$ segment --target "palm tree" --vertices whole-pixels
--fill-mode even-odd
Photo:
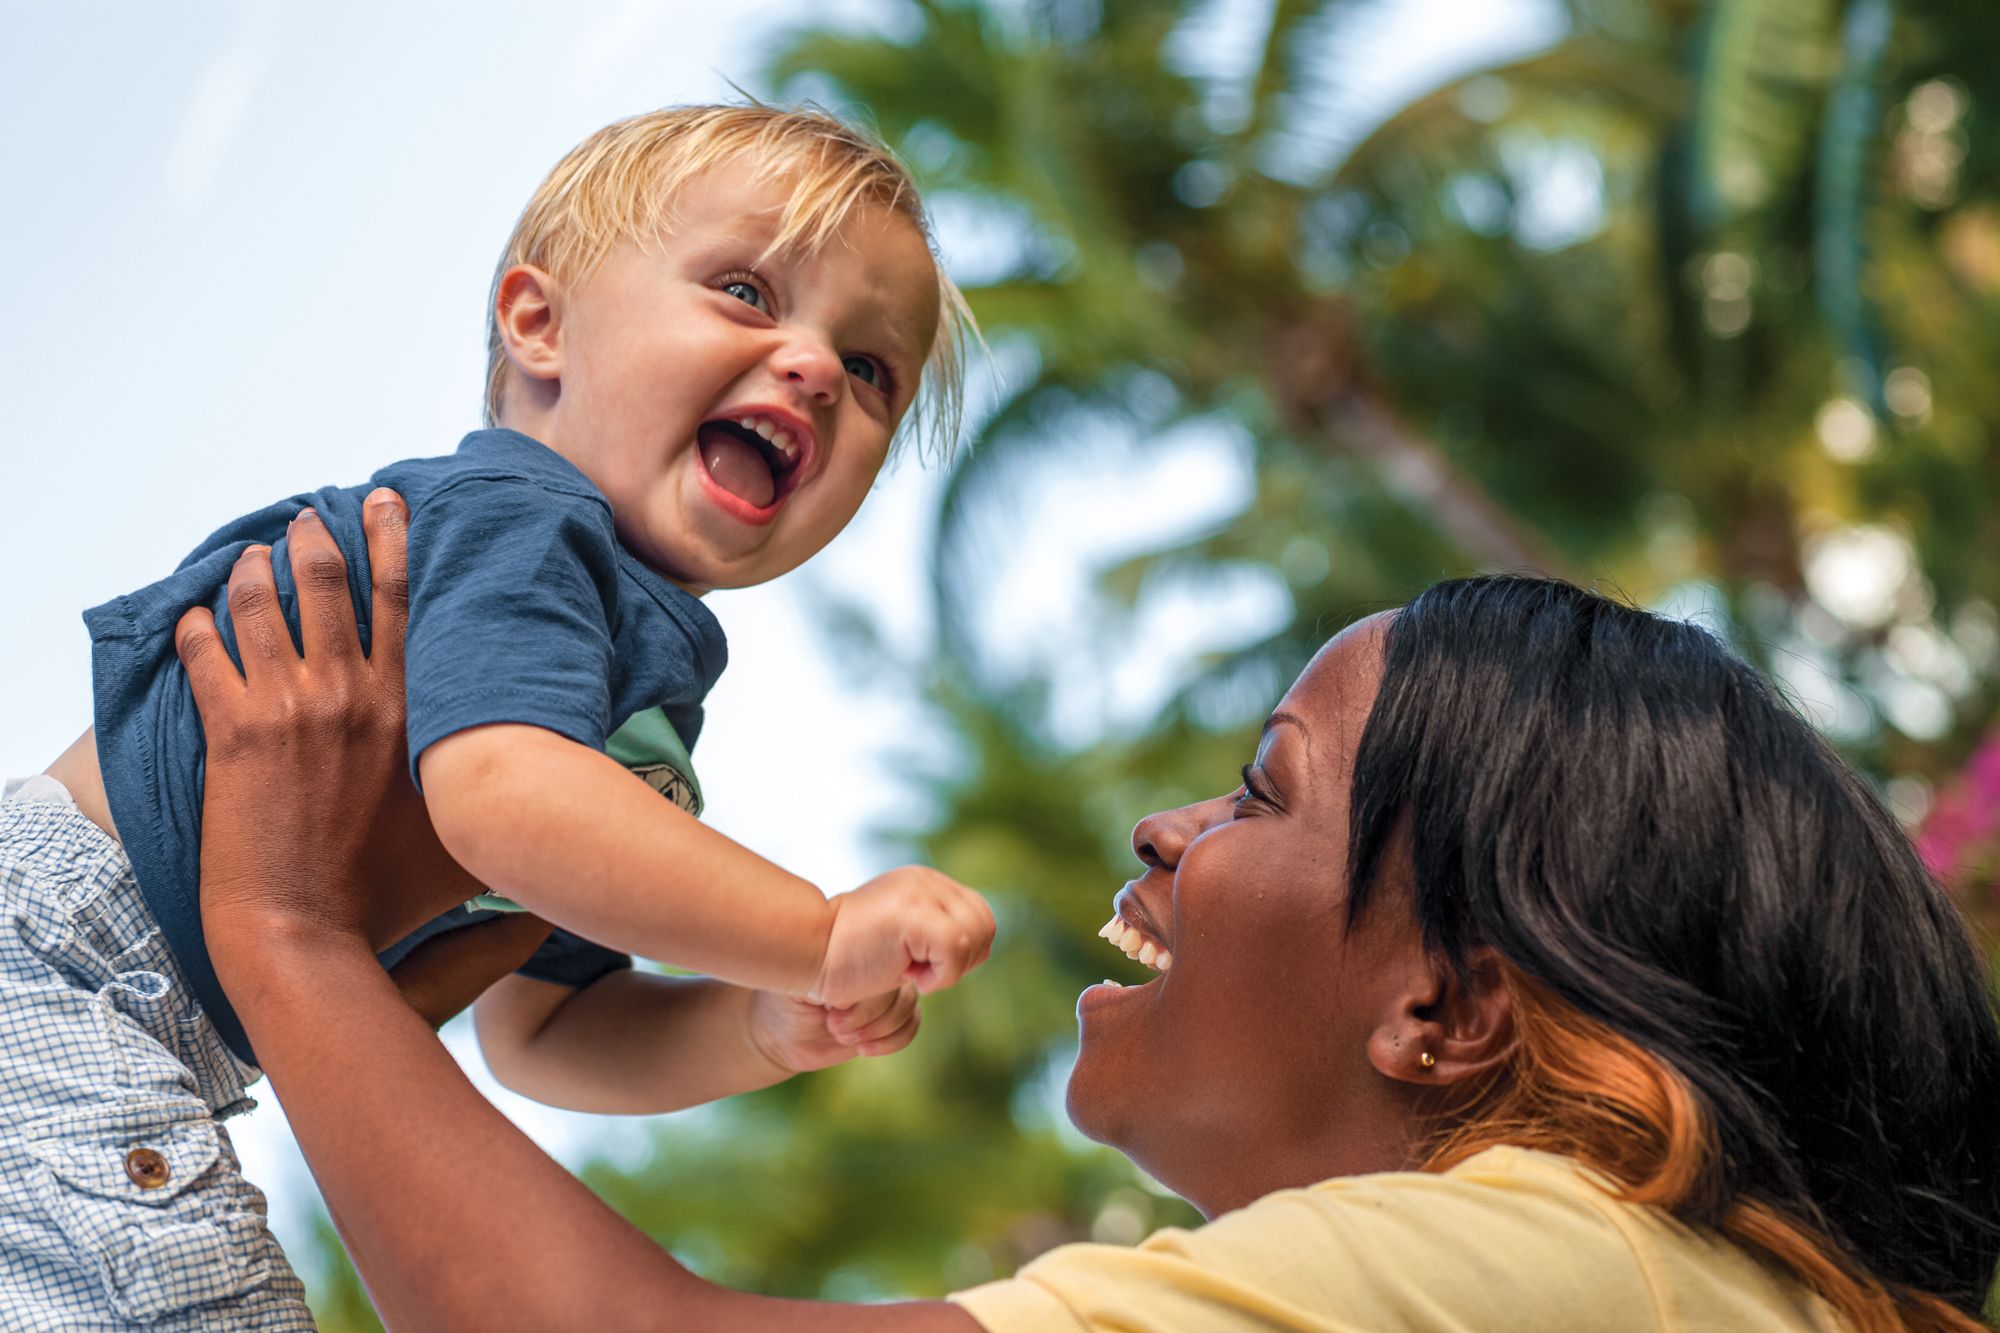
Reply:
[[[1277,4],[1240,109],[1218,110],[1218,88],[1163,61],[1163,49],[1184,29],[1189,5],[1135,0],[1102,6],[1044,4],[1020,8],[921,0],[921,36],[914,41],[836,33],[801,34],[772,65],[778,84],[830,85],[840,101],[865,106],[885,134],[927,169],[932,190],[1019,223],[1007,272],[970,293],[984,324],[1002,344],[1031,346],[1035,368],[1012,385],[952,480],[943,506],[939,585],[944,624],[956,625],[965,509],[999,477],[1063,439],[1061,423],[1083,413],[1123,415],[1154,431],[1214,411],[1251,412],[1261,433],[1368,462],[1381,483],[1439,519],[1456,545],[1478,564],[1554,566],[1560,557],[1541,533],[1487,497],[1479,481],[1402,423],[1364,369],[1350,300],[1300,271],[1320,191],[1266,173],[1258,164],[1311,71],[1301,66],[1300,47],[1342,4]],[[1171,404],[1153,403],[1162,382],[1173,388]]]
[[[1385,0],[1275,3],[1243,67],[1222,73],[1199,54],[1209,7],[1159,0],[910,0],[895,33],[805,31],[785,45],[770,69],[776,87],[863,108],[923,173],[934,198],[1014,238],[1000,270],[968,289],[985,328],[1017,372],[949,482],[940,516],[935,570],[946,657],[977,680],[980,655],[959,609],[976,603],[984,551],[972,514],[1072,441],[1078,419],[1123,420],[1142,438],[1197,416],[1226,416],[1256,440],[1260,486],[1245,514],[1221,531],[1113,570],[1106,589],[1129,597],[1150,575],[1243,558],[1274,567],[1302,535],[1328,551],[1292,589],[1297,614],[1250,654],[1289,670],[1326,626],[1450,572],[1527,566],[1605,579],[1646,598],[1697,588],[1752,657],[1795,675],[1829,674],[1865,717],[1841,721],[1840,738],[1878,771],[1932,773],[1966,746],[1991,690],[1991,663],[1971,664],[1953,617],[2000,599],[2000,566],[1974,559],[1998,536],[1983,474],[2000,402],[1983,367],[1993,346],[1994,146],[1966,129],[2000,86],[1992,28],[1963,6],[1860,0],[1575,0],[1546,50],[1453,79],[1357,137],[1343,110],[1356,34],[1391,8]],[[1899,600],[1885,609],[1824,602],[1810,567],[1856,531],[1913,557]],[[1905,648],[1927,635],[1954,666],[1927,671],[1888,642],[1901,629]],[[1949,734],[1908,700],[1934,696],[1949,675]]]

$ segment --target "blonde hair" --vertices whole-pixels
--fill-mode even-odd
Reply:
[[[616,245],[670,236],[675,223],[674,200],[681,187],[724,162],[749,161],[755,179],[794,181],[771,250],[799,247],[810,253],[830,240],[858,206],[889,207],[910,220],[931,250],[939,291],[939,324],[925,367],[919,403],[911,411],[925,457],[946,458],[958,435],[963,403],[963,344],[979,337],[970,309],[937,260],[935,239],[909,173],[888,149],[860,130],[816,108],[785,109],[751,101],[745,104],[671,107],[628,118],[600,129],[575,147],[553,168],[529,200],[500,258],[488,304],[488,368],[485,409],[487,425],[496,424],[508,369],[496,308],[500,280],[514,265],[531,264],[567,285],[583,283]]]

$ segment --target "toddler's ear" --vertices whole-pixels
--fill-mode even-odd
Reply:
[[[556,284],[547,273],[531,265],[521,264],[508,269],[502,276],[495,291],[495,323],[505,352],[513,369],[525,377],[540,380],[555,380],[561,375],[560,318]]]

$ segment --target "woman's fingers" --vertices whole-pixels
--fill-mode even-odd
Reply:
[[[206,725],[212,725],[225,702],[241,700],[245,682],[230,657],[215,624],[213,615],[207,607],[196,607],[185,613],[178,623],[175,632],[176,651],[188,676],[198,710]]]
[[[386,487],[375,490],[364,500],[363,519],[372,579],[371,661],[401,671],[409,603],[407,567],[408,512],[400,495]]]
[[[272,570],[269,546],[246,547],[236,562],[228,586],[228,603],[245,680],[253,687],[284,664],[297,662],[297,656],[288,626],[284,620]]]
[[[307,660],[359,658],[360,651],[357,626],[348,584],[346,563],[329,530],[314,510],[307,508],[295,516],[288,533],[288,554],[298,601],[301,640]]]

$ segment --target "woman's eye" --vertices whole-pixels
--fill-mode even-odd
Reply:
[[[758,310],[768,312],[768,302],[762,290],[755,284],[745,280],[735,280],[722,285],[721,290]]]
[[[1235,798],[1234,805],[1239,811],[1247,805],[1259,805],[1268,808],[1275,808],[1270,796],[1259,786],[1259,776],[1251,766],[1246,765],[1242,771],[1242,787],[1239,795]]]
[[[886,377],[879,363],[872,358],[859,356],[845,358],[844,365],[847,372],[871,386],[883,387],[886,382]]]

